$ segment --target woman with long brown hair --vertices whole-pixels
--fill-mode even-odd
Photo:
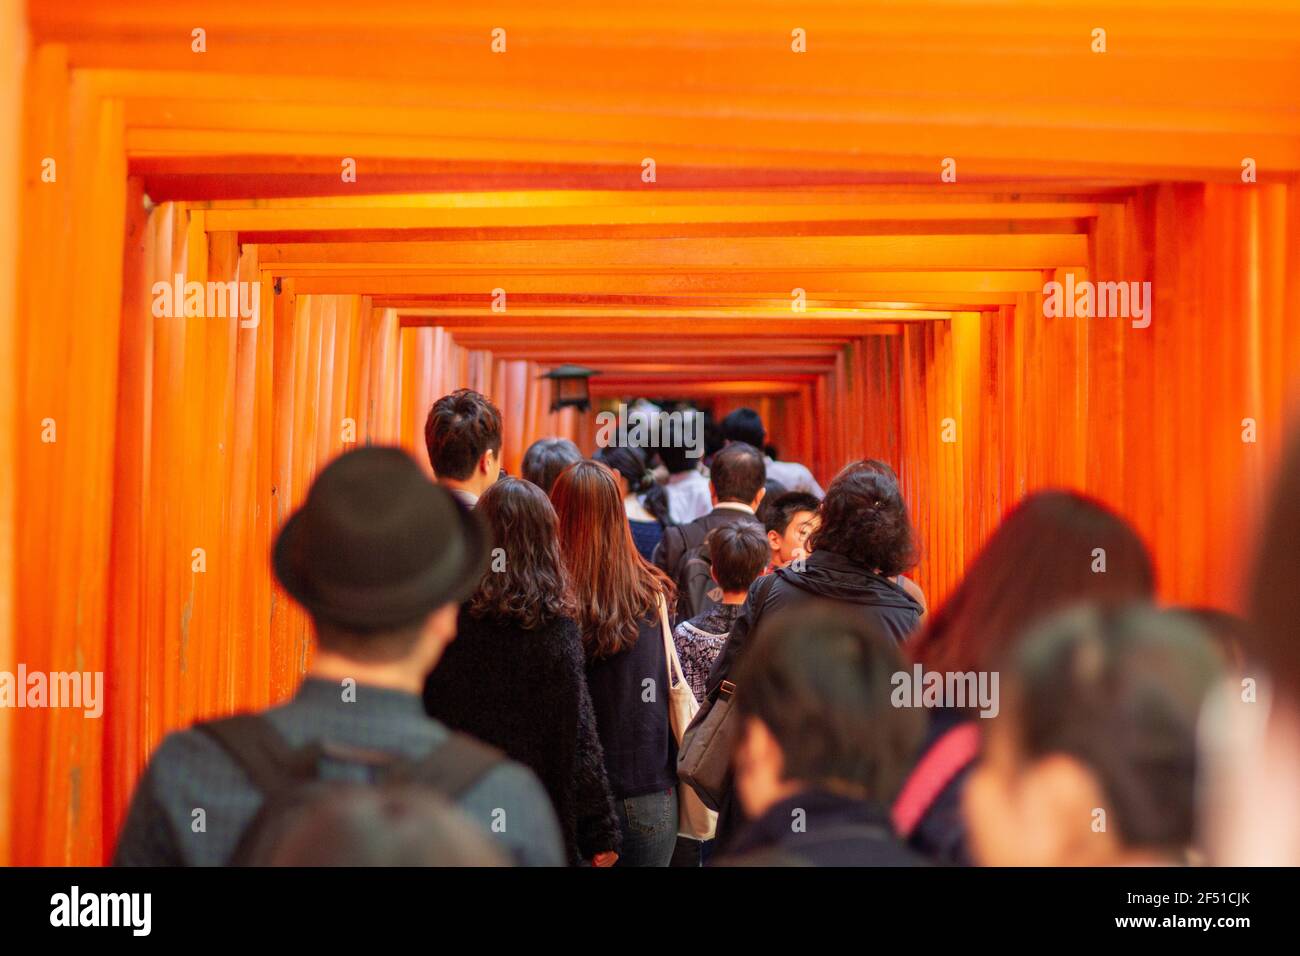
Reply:
[[[527,480],[505,477],[493,484],[478,501],[476,511],[486,519],[494,539],[493,559],[477,589],[460,608],[457,635],[426,682],[425,710],[436,719],[499,748],[537,773],[555,806],[571,863],[613,864],[619,845],[619,825],[615,817],[584,671],[585,657],[557,537],[557,517],[543,489]]]
[[[924,674],[959,675],[990,680],[1026,628],[1043,618],[1082,602],[1101,609],[1153,599],[1155,574],[1150,555],[1135,528],[1100,502],[1071,491],[1038,491],[1023,499],[1010,511],[968,567],[962,580],[905,650]],[[895,826],[915,849],[944,864],[970,863],[960,801],[978,750],[985,717],[996,711],[996,699],[986,712],[975,701],[949,702],[929,711],[930,727],[917,765],[894,807]]]
[[[575,615],[586,651],[587,677],[616,811],[622,830],[622,849],[618,866],[667,866],[672,858],[678,827],[676,749],[668,708],[668,669],[661,624],[660,601],[671,611],[675,596],[671,581],[636,551],[617,482],[609,468],[594,461],[580,461],[561,472],[551,489],[551,498],[559,519],[559,539],[576,606]]]

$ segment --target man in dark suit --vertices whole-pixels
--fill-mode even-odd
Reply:
[[[689,620],[710,607],[717,600],[708,593],[714,589],[711,581],[705,541],[708,532],[717,527],[741,521],[758,523],[755,513],[765,494],[766,469],[762,454],[752,446],[737,441],[722,449],[714,458],[710,474],[710,492],[714,507],[710,512],[686,524],[667,528],[664,537],[654,552],[654,563],[678,584],[677,621]]]

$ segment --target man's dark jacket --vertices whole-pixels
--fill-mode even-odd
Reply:
[[[903,844],[895,834],[887,810],[879,804],[813,788],[795,795],[774,805],[746,828],[735,840],[728,854],[719,861],[722,866],[754,866],[873,867],[924,866],[926,861]]]

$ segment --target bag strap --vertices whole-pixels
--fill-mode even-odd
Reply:
[[[978,755],[980,744],[980,734],[977,724],[971,721],[965,721],[944,733],[926,752],[908,777],[891,810],[891,815],[898,834],[904,839],[908,839],[943,791]]]
[[[200,724],[196,728],[221,746],[257,789],[265,795],[269,795],[314,775],[322,750],[317,744],[295,749],[291,747],[268,720],[259,714],[246,713]]]
[[[657,603],[660,620],[668,671],[669,683],[669,691],[679,683],[685,680],[681,666],[668,617],[666,601],[662,592],[657,595]]]
[[[396,763],[383,773],[384,783],[417,783],[431,787],[454,801],[459,798],[491,770],[507,759],[504,753],[465,734],[453,731],[447,739],[423,758],[415,761],[405,760]]]

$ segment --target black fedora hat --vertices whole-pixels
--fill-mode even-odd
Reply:
[[[318,474],[303,505],[289,518],[279,533],[272,552],[273,571],[285,590],[314,616],[340,627],[364,632],[396,628],[410,624],[447,602],[461,600],[475,589],[488,564],[488,536],[481,520],[445,489],[432,483],[408,454],[399,448],[371,446],[348,452],[333,460]]]

